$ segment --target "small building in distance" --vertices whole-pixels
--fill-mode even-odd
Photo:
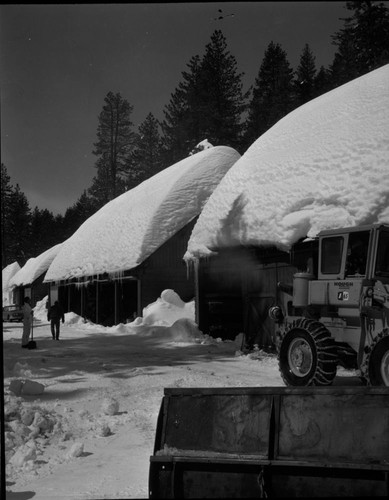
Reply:
[[[53,300],[57,298],[50,293],[50,285],[44,282],[45,275],[51,263],[61,248],[62,243],[61,243],[54,246],[36,257],[29,259],[26,263],[10,280],[9,285],[14,288],[15,303],[22,306],[24,297],[30,297],[32,306],[33,308],[38,301],[42,300],[46,295]]]
[[[14,293],[15,287],[10,285],[10,281],[13,276],[20,270],[20,265],[16,261],[6,267],[2,271],[2,301],[3,307],[6,306],[15,304]]]

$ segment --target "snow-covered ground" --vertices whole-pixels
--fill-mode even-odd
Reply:
[[[129,324],[107,327],[87,323],[72,313],[66,314],[59,341],[52,341],[49,324],[46,320],[45,299],[35,308],[34,335],[38,348],[34,350],[21,349],[22,324],[18,323],[4,323],[4,376],[6,431],[5,436],[7,467],[6,500],[45,499],[148,498],[149,458],[153,451],[157,417],[165,387],[243,387],[283,385],[278,370],[276,357],[259,350],[247,354],[241,353],[242,335],[238,331],[236,341],[223,341],[202,335],[194,322],[193,302],[185,304],[173,291],[165,291],[157,301],[146,308],[142,317]],[[360,382],[355,373],[339,369],[335,385],[354,385]],[[45,388],[41,394],[30,394],[39,391],[39,383]],[[10,391],[10,385],[18,395]]]

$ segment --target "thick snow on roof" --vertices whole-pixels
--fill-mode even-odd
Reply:
[[[32,284],[37,278],[47,271],[47,270],[59,251],[63,243],[60,243],[49,249],[38,256],[34,258],[30,258],[22,268],[11,278],[10,282],[10,286],[20,286]]]
[[[2,270],[2,285],[3,293],[8,291],[11,287],[10,286],[10,281],[13,276],[21,269],[19,264],[15,261],[7,266]]]
[[[185,256],[188,260],[205,256],[222,247],[239,244],[248,245],[275,245],[282,249],[289,249],[292,244],[302,237],[313,237],[321,230],[379,222],[389,222],[389,64],[381,68],[348,83],[309,102],[287,115],[258,139],[252,145],[230,170],[208,200],[193,230]]]
[[[216,146],[190,156],[164,170],[108,203],[81,225],[79,229],[66,241],[46,274],[45,281],[52,281],[108,273],[114,273],[133,268],[140,264],[158,248],[200,213],[210,195],[229,169],[240,157],[239,153],[230,147]]]

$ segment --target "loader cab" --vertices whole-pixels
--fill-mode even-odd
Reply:
[[[351,228],[342,229],[342,232],[330,231],[324,231],[319,234],[319,268],[318,276],[319,280],[334,280],[355,279],[367,277],[371,272],[371,255],[375,232],[371,226],[367,227]]]

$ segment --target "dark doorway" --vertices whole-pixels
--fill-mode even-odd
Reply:
[[[270,319],[268,314],[269,308],[275,304],[275,298],[271,296],[269,297],[264,297],[252,295],[247,298],[246,306],[245,327],[244,326],[246,346],[251,349],[256,344],[259,348],[270,347],[273,342],[272,338],[274,331],[274,321]]]
[[[117,316],[116,323],[125,323],[128,321],[133,321],[138,314],[138,281],[135,279],[125,279],[127,280],[117,281]]]

